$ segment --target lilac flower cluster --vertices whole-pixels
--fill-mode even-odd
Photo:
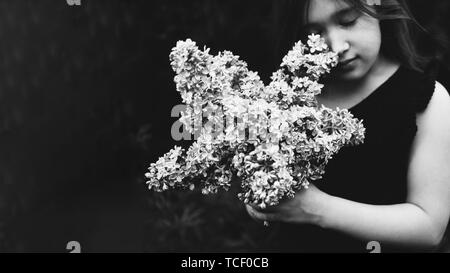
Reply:
[[[319,35],[310,35],[306,45],[299,41],[290,52],[284,57],[279,70],[272,74],[271,83],[266,87],[256,72],[248,71],[246,63],[226,50],[214,56],[209,54],[209,49],[200,50],[192,40],[179,41],[170,54],[171,65],[176,74],[175,78],[176,88],[187,107],[180,120],[188,131],[193,133],[196,127],[200,126],[201,132],[199,137],[188,150],[176,147],[159,159],[156,163],[152,163],[146,176],[149,189],[159,192],[170,189],[189,189],[200,188],[204,194],[216,193],[220,190],[228,190],[234,181],[239,181],[242,191],[237,195],[243,202],[263,208],[276,205],[285,197],[293,197],[297,191],[308,187],[310,182],[321,179],[328,161],[344,146],[361,144],[364,140],[365,129],[361,121],[357,120],[348,110],[342,109],[333,110],[319,105],[316,98],[324,86],[319,83],[320,78],[337,65],[337,55],[330,51],[324,40]],[[195,124],[195,117],[208,112],[207,119]]]

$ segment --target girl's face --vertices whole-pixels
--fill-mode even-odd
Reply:
[[[308,33],[316,33],[325,38],[331,49],[339,54],[339,64],[335,72],[334,76],[342,80],[357,80],[367,75],[377,63],[380,57],[381,37],[380,25],[378,20],[353,8],[344,1],[340,0],[310,0],[310,3],[305,28]]]

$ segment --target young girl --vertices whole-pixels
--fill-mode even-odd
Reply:
[[[415,250],[422,251],[435,250],[443,243],[450,213],[450,98],[446,89],[432,77],[425,74],[426,64],[415,48],[410,35],[409,23],[414,22],[404,2],[396,0],[318,0],[298,1],[294,4],[302,6],[296,12],[305,33],[317,33],[324,37],[332,50],[339,54],[339,65],[327,80],[322,94],[317,98],[320,103],[330,108],[347,108],[357,117],[363,120],[366,128],[366,139],[363,145],[345,148],[330,161],[323,179],[317,182],[308,189],[298,193],[294,199],[284,201],[278,206],[264,210],[247,206],[248,213],[257,220],[271,222],[270,227],[278,229],[277,245],[272,250],[303,252],[368,252],[366,246],[373,241],[380,244],[382,252]],[[294,36],[298,40],[303,36]]]

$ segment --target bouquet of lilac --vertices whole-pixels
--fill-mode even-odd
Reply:
[[[175,79],[176,86],[186,107],[180,120],[190,133],[200,132],[198,138],[187,150],[176,147],[159,159],[156,163],[152,163],[146,176],[149,189],[160,192],[170,189],[191,189],[200,188],[204,194],[216,193],[220,190],[229,190],[233,181],[239,181],[241,190],[238,196],[244,203],[264,208],[276,205],[284,198],[292,198],[297,191],[308,187],[310,182],[321,179],[328,161],[344,146],[361,144],[364,140],[365,129],[361,121],[357,120],[348,110],[342,109],[332,110],[318,104],[316,97],[321,92],[323,85],[319,83],[320,78],[337,65],[337,54],[331,52],[323,39],[317,35],[310,35],[306,45],[299,41],[283,59],[280,69],[273,74],[271,83],[266,87],[256,72],[248,71],[246,63],[226,50],[215,56],[209,55],[209,49],[199,50],[194,41],[179,41],[170,54],[171,65],[176,74]],[[206,119],[197,118],[207,113]]]

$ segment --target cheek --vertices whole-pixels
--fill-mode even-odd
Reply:
[[[354,41],[354,45],[356,50],[357,50],[356,54],[359,54],[364,60],[370,62],[374,62],[377,58],[380,52],[381,44],[381,33],[379,23],[374,18],[373,21],[367,22],[362,22],[360,26],[356,29],[356,33]]]

